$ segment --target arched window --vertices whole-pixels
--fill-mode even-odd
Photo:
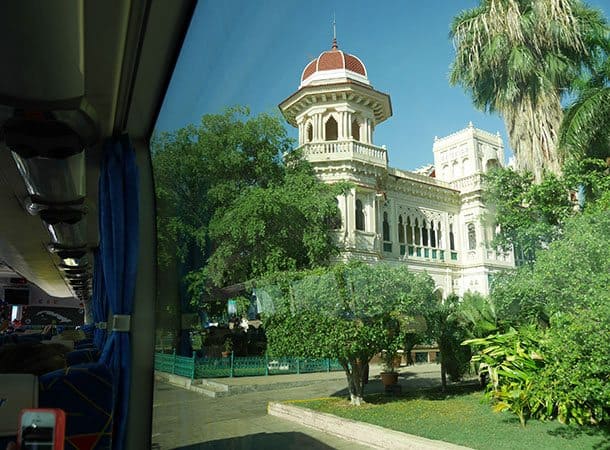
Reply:
[[[418,219],[415,219],[414,227],[415,233],[415,245],[421,245],[420,234],[420,229],[418,223]]]
[[[500,166],[497,159],[491,159],[486,162],[486,163],[485,171],[487,172],[496,168],[500,167]]]
[[[398,220],[398,235],[399,243],[404,244],[405,242],[405,236],[404,229],[403,220],[401,215],[399,215]]]
[[[452,251],[456,250],[455,249],[455,243],[454,236],[453,227],[450,223],[449,233],[450,249]]]
[[[462,170],[464,175],[466,175],[470,173],[470,161],[468,158],[464,158],[462,162]]]
[[[467,227],[468,233],[468,242],[469,250],[476,250],[476,244],[477,246],[476,239],[476,234],[475,227],[473,223],[469,223]]]
[[[354,119],[352,122],[351,127],[351,131],[353,139],[360,141],[360,126],[358,122]]]
[[[413,243],[413,232],[410,219],[411,218],[407,217],[407,221],[406,228],[407,228],[406,233],[407,243],[408,245],[412,245]]]
[[[364,224],[365,220],[363,206],[362,202],[360,199],[356,199],[356,229],[362,231],[366,230],[365,229],[365,225]]]
[[[436,235],[434,227],[434,222],[432,221],[430,225],[430,246],[432,247],[436,247]]]
[[[336,197],[335,200],[336,206],[337,208],[336,215],[331,218],[330,221],[330,227],[333,229],[337,229],[337,230],[342,228],[342,215],[341,211],[339,207],[339,201]]]
[[[388,220],[388,216],[387,212],[383,212],[383,223],[382,228],[383,240],[387,242],[388,241],[390,241],[390,228]]]
[[[309,123],[306,128],[306,142],[312,142],[313,140],[313,127],[311,123]]]
[[[390,235],[390,225],[388,219],[388,213],[384,211],[383,216],[382,230],[383,246],[383,252],[392,252],[392,245]]]
[[[426,220],[423,221],[422,230],[422,245],[424,246],[428,246],[428,232]]]
[[[331,116],[327,121],[325,125],[325,137],[326,141],[333,141],[338,139],[338,124],[336,120]]]

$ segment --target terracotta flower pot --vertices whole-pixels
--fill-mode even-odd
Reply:
[[[396,372],[381,372],[380,375],[381,376],[381,380],[384,386],[390,386],[398,383],[398,373]]]

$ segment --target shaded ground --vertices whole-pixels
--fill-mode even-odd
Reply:
[[[163,383],[156,383],[155,390],[153,428],[153,443],[157,444],[154,448],[163,450],[176,449],[190,450],[231,449],[247,450],[252,449],[364,449],[364,447],[266,414],[267,402],[334,396],[347,396],[346,381],[330,374],[330,379],[323,379],[317,378],[314,384],[281,390],[245,393],[228,397],[210,398]],[[405,391],[438,384],[440,379],[439,365],[427,364],[400,370],[403,374],[399,380]],[[235,381],[241,383],[269,382],[274,379],[281,380],[280,375],[272,377],[253,377]],[[380,380],[372,379],[365,391],[369,393],[383,391]],[[298,375],[305,378],[309,375]]]

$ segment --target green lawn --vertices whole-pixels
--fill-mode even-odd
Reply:
[[[334,398],[294,401],[293,404],[331,414],[437,440],[442,440],[478,449],[513,449],[517,450],[534,449],[610,449],[610,429],[588,428],[561,425],[557,422],[548,422],[530,421],[524,429],[520,425],[518,419],[509,413],[494,413],[480,392],[474,392],[468,388],[455,388],[450,394],[444,395],[436,391],[411,394],[393,398],[379,394],[366,396],[367,405],[359,407],[351,407],[346,399]]]

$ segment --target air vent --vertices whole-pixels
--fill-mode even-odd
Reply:
[[[86,223],[83,217],[84,212],[76,210],[62,210],[48,209],[40,212],[40,216],[49,233],[52,243],[65,247],[72,248],[77,248],[85,246],[87,242],[86,237]]]
[[[32,197],[33,202],[53,205],[72,204],[83,200],[86,194],[85,163],[85,154],[79,137],[71,128],[61,122],[53,120],[43,121],[20,119],[8,120],[4,126],[6,144],[12,151],[12,156],[25,183],[28,192]]]

